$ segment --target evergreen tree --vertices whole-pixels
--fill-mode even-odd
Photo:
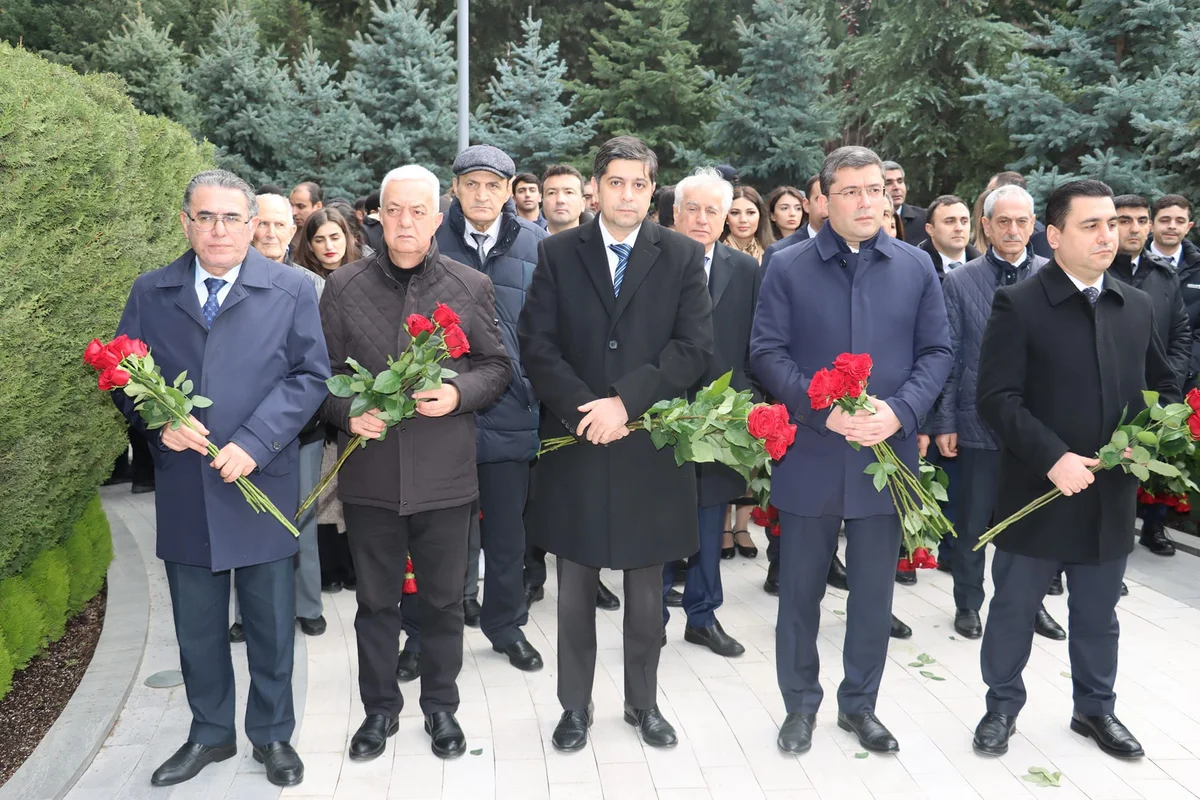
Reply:
[[[612,33],[595,32],[595,45],[590,51],[592,73],[589,83],[576,87],[584,107],[605,112],[599,124],[607,135],[635,134],[653,148],[667,176],[659,180],[660,184],[678,177],[691,166],[675,153],[698,149],[704,137],[703,123],[712,118],[713,102],[709,76],[697,63],[698,47],[684,38],[687,22],[687,0],[633,0],[630,11],[607,2],[611,22],[604,28]]]
[[[1143,104],[1132,114],[1132,124],[1138,133],[1137,138],[1143,149],[1143,167],[1147,173],[1162,177],[1152,196],[1163,193],[1177,193],[1200,200],[1200,128],[1195,121],[1200,120],[1200,25],[1192,24],[1180,31],[1180,57],[1174,65],[1170,65],[1159,80],[1149,81]]]
[[[558,58],[558,43],[552,42],[543,46],[541,39],[542,21],[533,19],[531,10],[523,22],[524,40],[503,60],[498,59],[487,90],[488,103],[478,109],[475,122],[476,138],[499,148],[512,157],[520,169],[540,174],[549,164],[574,158],[582,154],[593,137],[602,111],[575,122],[569,122],[575,112],[576,98],[563,99],[566,64]]]
[[[98,50],[97,65],[101,70],[117,73],[125,82],[127,92],[136,107],[145,113],[168,117],[190,128],[194,127],[195,101],[183,87],[186,73],[182,49],[169,38],[170,26],[160,30],[149,17],[140,13],[135,19],[126,18],[120,34],[112,32],[104,46]]]
[[[355,63],[347,75],[347,90],[370,121],[371,130],[365,154],[375,177],[380,180],[389,169],[415,162],[434,171],[442,180],[448,180],[457,145],[456,66],[449,38],[453,17],[436,26],[429,20],[428,10],[418,10],[418,0],[383,0],[383,6],[373,2],[370,29],[349,43]]]

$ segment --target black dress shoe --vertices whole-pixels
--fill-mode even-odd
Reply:
[[[1054,596],[1062,595],[1064,591],[1062,578],[1062,574],[1058,573],[1052,579],[1047,594]]]
[[[621,605],[619,598],[602,583],[598,583],[596,602],[597,607],[604,610],[616,610],[620,609]]]
[[[402,683],[411,682],[420,676],[421,672],[419,653],[412,652],[407,650],[402,650],[399,656],[398,665],[396,675],[397,680]]]
[[[469,598],[463,602],[464,620],[465,625],[476,628],[480,626],[481,606],[477,599]]]
[[[533,604],[533,603],[543,599],[545,595],[544,586],[538,586],[534,587],[530,586],[525,586],[525,599],[527,608]]]
[[[253,747],[253,757],[255,761],[264,764],[268,781],[274,785],[282,787],[296,786],[302,782],[304,775],[304,766],[299,756],[290,743],[283,741],[276,741],[261,747]]]
[[[777,746],[782,752],[792,754],[801,754],[807,752],[811,747],[813,729],[815,725],[816,713],[788,713],[780,729],[777,741]]]
[[[677,744],[677,737],[674,729],[664,718],[656,705],[652,708],[643,710],[635,709],[626,704],[624,712],[625,721],[636,728],[641,736],[642,741],[648,746],[660,748],[672,747]]]
[[[308,636],[319,636],[325,633],[327,628],[327,623],[322,614],[315,618],[297,618],[301,631]]]
[[[948,562],[943,560],[939,560],[936,569],[945,573],[953,573],[952,565]]]
[[[373,714],[367,716],[351,739],[349,750],[350,760],[361,761],[373,760],[383,754],[386,746],[386,740],[398,732],[398,718]]]
[[[724,631],[719,622],[715,622],[712,626],[701,628],[685,627],[684,634],[685,641],[707,647],[715,654],[726,657],[733,657],[742,655],[745,651],[744,646],[730,636]]]
[[[343,590],[343,581],[334,580],[327,582],[323,582],[321,588],[323,592],[330,593],[337,593]]]
[[[351,591],[355,591],[357,587],[357,581],[356,574],[352,571],[342,581],[345,589]]]
[[[895,576],[895,583],[909,586],[917,584],[917,577],[916,570],[901,570],[897,569]]]
[[[1067,635],[1063,628],[1052,618],[1042,605],[1035,616],[1035,632],[1040,635],[1047,638],[1058,641],[1065,640]]]
[[[1120,593],[1120,596],[1124,597],[1129,595],[1129,590],[1125,582],[1122,581]]]
[[[762,587],[766,593],[773,595],[778,595],[780,590],[779,583],[779,573],[778,562],[770,562],[768,566],[767,576]]]
[[[861,714],[849,714],[838,712],[838,726],[844,730],[855,733],[862,747],[870,752],[883,753],[893,753],[898,752],[899,748],[898,742],[872,712],[865,712]]]
[[[742,557],[750,559],[756,558],[758,553],[757,547],[752,542],[748,545],[743,545],[738,542],[738,534],[745,534],[746,539],[750,537],[749,531],[745,530],[739,530],[734,532],[735,549]]]
[[[553,733],[551,741],[555,749],[564,752],[571,752],[579,750],[586,746],[588,734],[593,718],[593,710],[590,703],[587,711],[564,711]]]
[[[900,620],[893,614],[891,617],[891,628],[889,634],[890,638],[901,639],[909,639],[912,635],[912,629],[906,624]]]
[[[983,630],[979,612],[975,610],[959,608],[957,609],[954,624],[955,630],[964,637],[970,639],[977,639],[981,637]]]
[[[542,658],[536,649],[526,640],[521,639],[503,648],[493,645],[493,651],[506,654],[511,665],[520,670],[529,672],[541,670],[543,666]]]
[[[155,481],[144,482],[134,481],[131,486],[131,494],[138,494],[151,493],[155,492]]]
[[[231,643],[244,643],[246,639],[242,624],[234,622],[229,629],[229,639]]]
[[[104,481],[101,485],[103,487],[119,485],[126,483],[130,483],[132,480],[128,473],[115,473]]]
[[[978,724],[973,739],[973,749],[979,754],[997,756],[1004,755],[1009,750],[1009,739],[1016,731],[1016,716],[988,711]]]
[[[731,560],[736,554],[737,550],[735,545],[721,548],[721,560]],[[732,537],[733,531],[729,530],[723,533],[728,534]]]
[[[827,584],[832,587],[847,591],[849,590],[846,568],[845,566],[835,553],[832,557],[827,575]]]
[[[670,588],[664,596],[664,602],[666,606],[674,608],[682,607],[683,603],[683,593],[676,589]]]
[[[1075,710],[1070,722],[1070,728],[1078,734],[1094,739],[1102,751],[1113,757],[1127,759],[1140,758],[1144,756],[1144,750],[1138,741],[1126,727],[1112,714],[1093,716],[1086,716]]]
[[[466,752],[466,742],[461,728],[451,712],[435,712],[425,716],[425,730],[431,737],[431,751],[440,758],[447,759],[457,758]]]
[[[236,743],[219,748],[191,742],[187,742],[156,770],[150,779],[153,786],[169,786],[185,782],[196,776],[205,766],[232,758],[237,752]]]
[[[1162,556],[1174,556],[1176,548],[1167,536],[1164,528],[1160,526],[1153,526],[1148,530],[1144,526],[1138,542],[1154,554]]]
[[[678,560],[674,562],[672,569],[672,581],[673,585],[681,585],[686,583],[688,569],[686,560]]]

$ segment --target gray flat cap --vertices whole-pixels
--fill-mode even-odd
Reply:
[[[479,170],[486,170],[506,179],[512,179],[515,174],[515,166],[513,160],[506,154],[498,148],[488,145],[475,145],[464,149],[456,158],[453,164],[452,171],[456,176]]]

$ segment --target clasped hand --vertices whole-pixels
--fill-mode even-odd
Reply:
[[[193,416],[189,416],[189,420],[196,430],[182,425],[178,429],[168,426],[162,429],[161,440],[163,445],[176,452],[191,450],[207,456],[209,443],[207,437],[209,430]],[[212,467],[220,471],[222,479],[227,483],[231,483],[252,473],[257,467],[257,462],[236,443],[230,442],[220,450],[211,463]]]
[[[626,425],[628,421],[628,414],[621,398],[617,396],[594,400],[578,407],[578,411],[586,413],[575,431],[575,435],[595,445],[605,445],[625,437],[630,432]]]
[[[836,406],[832,409],[826,423],[827,428],[844,436],[848,442],[856,443],[866,447],[871,447],[881,443],[902,429],[901,422],[887,403],[877,398],[871,397],[871,403],[875,409],[874,414],[860,408],[854,415],[849,415],[842,409]]]

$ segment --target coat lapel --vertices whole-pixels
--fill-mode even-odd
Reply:
[[[194,251],[190,250],[174,261],[165,269],[156,285],[159,288],[168,289],[172,287],[178,287],[175,298],[175,304],[204,329],[206,327],[201,313],[201,309],[194,283],[194,271],[195,255]]]
[[[650,271],[660,251],[658,244],[660,237],[658,225],[647,220],[643,222],[639,232],[623,277],[620,296],[616,298],[616,308],[612,315],[612,321],[614,324],[628,306],[633,296]]]
[[[581,228],[577,251],[585,272],[588,274],[607,313],[612,318],[616,302],[613,292],[612,276],[608,264],[607,256],[604,250],[603,238],[599,230],[599,215],[594,221]]]
[[[222,303],[214,319],[214,323],[249,296],[248,288],[253,289],[270,288],[272,284],[266,259],[255,250],[251,248],[243,262],[237,280],[230,290],[229,294]]]
[[[712,298],[712,305],[715,310],[731,280],[732,272],[728,259],[729,253],[725,245],[718,243],[714,247],[710,268],[709,285]]]

